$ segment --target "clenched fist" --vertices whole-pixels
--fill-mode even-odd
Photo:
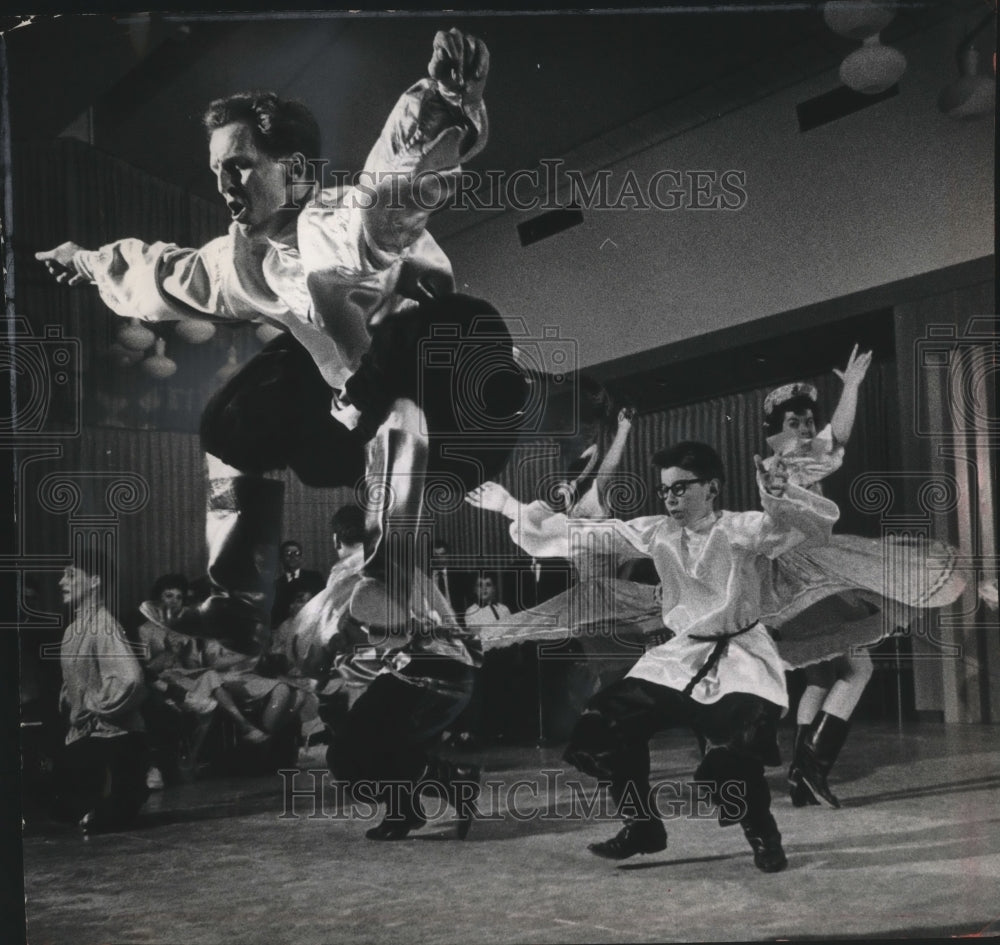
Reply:
[[[446,31],[440,31],[436,34],[433,45],[433,53],[428,68],[429,75],[437,81],[445,94],[457,97],[466,106],[478,104],[482,99],[489,67],[489,53],[485,44],[476,37],[466,35],[456,28]]]

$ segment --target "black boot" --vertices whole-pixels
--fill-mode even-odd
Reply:
[[[588,850],[603,859],[622,860],[637,854],[648,854],[664,851],[667,847],[667,833],[662,821],[655,817],[649,820],[631,820],[613,837],[606,841],[589,844]]]
[[[423,496],[429,453],[427,437],[394,428],[381,427],[366,446],[366,463],[369,493],[366,502],[366,523],[364,576],[355,589],[350,602],[350,616],[365,626],[397,630],[408,624],[414,568],[430,559],[430,537],[423,526]]]
[[[625,825],[616,836],[606,841],[588,845],[588,849],[597,856],[607,859],[619,860],[628,858],[636,854],[648,854],[663,851],[667,846],[667,833],[662,821],[654,811],[647,775],[645,774],[632,780],[624,780],[621,775],[611,781],[610,791],[617,810],[621,813],[627,804],[635,812],[635,816],[625,816]]]
[[[754,863],[761,871],[770,873],[782,871],[787,865],[787,858],[781,845],[781,835],[772,814],[768,813],[753,820],[741,822],[742,829],[754,853]]]
[[[470,764],[458,764],[438,758],[430,758],[426,772],[418,785],[418,791],[434,791],[440,795],[442,791],[444,797],[455,810],[458,822],[456,835],[458,839],[465,839],[477,812],[476,801],[480,794],[481,767]]]
[[[378,841],[398,841],[406,838],[411,831],[422,828],[426,823],[420,804],[419,793],[410,789],[394,792],[390,791],[385,818],[376,826],[365,832],[366,839]]]
[[[799,724],[796,730],[792,762],[788,772],[789,795],[794,807],[800,807],[811,805],[816,805],[820,803],[803,780],[801,766],[802,754],[810,726]]]
[[[209,553],[208,575],[212,583],[211,595],[198,607],[183,611],[173,628],[190,635],[216,637],[242,652],[254,653],[259,649],[258,634],[269,627],[282,519],[284,483],[255,476],[235,476],[210,480],[206,531]]]
[[[833,808],[840,808],[840,803],[828,786],[827,777],[846,739],[849,728],[849,722],[822,711],[812,725],[803,745],[800,764],[802,780],[806,786],[819,801]]]

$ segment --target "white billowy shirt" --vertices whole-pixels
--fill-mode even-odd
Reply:
[[[759,623],[762,585],[769,560],[803,544],[826,544],[839,514],[836,504],[793,484],[781,499],[761,492],[763,512],[714,512],[687,529],[667,515],[597,522],[570,519],[537,502],[520,508],[510,527],[511,538],[528,553],[537,556],[566,557],[571,542],[595,532],[611,536],[622,558],[648,557],[653,561],[662,584],[662,621],[676,636],[671,640],[647,650],[627,675],[683,691],[710,657],[718,639],[752,628],[731,637],[723,656],[694,688],[690,696],[699,703],[712,704],[731,692],[752,693],[785,708],[788,704],[783,664],[765,627]]]
[[[357,187],[320,190],[273,238],[248,239],[234,222],[227,233],[197,250],[127,238],[74,256],[74,267],[97,286],[103,301],[118,315],[154,322],[193,319],[266,322],[286,328],[309,352],[332,389],[341,390],[370,346],[370,329],[388,316],[455,289],[449,260],[425,227],[430,214],[427,195],[415,202],[410,187],[421,174],[433,175],[432,183],[454,188],[464,162],[486,146],[487,116],[482,102],[469,107],[429,78],[418,82],[400,98],[367,160]]]
[[[507,606],[501,603],[494,603],[485,605],[473,604],[465,610],[465,623],[467,627],[487,627],[494,626],[510,618],[511,612]]]

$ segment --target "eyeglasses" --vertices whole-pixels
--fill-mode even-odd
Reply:
[[[668,495],[672,495],[676,497],[681,497],[686,493],[688,486],[695,484],[704,483],[709,480],[698,478],[697,479],[679,480],[669,485],[662,484],[656,487],[656,493],[659,498],[666,499]]]

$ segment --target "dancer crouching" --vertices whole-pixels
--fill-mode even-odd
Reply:
[[[758,869],[776,873],[787,865],[778,829],[770,810],[770,797],[763,766],[779,764],[775,724],[788,705],[783,666],[765,627],[758,621],[763,563],[804,542],[826,542],[839,513],[835,504],[789,483],[780,463],[766,471],[756,457],[763,512],[718,512],[715,507],[725,477],[720,456],[705,443],[683,442],[654,454],[661,481],[656,493],[664,500],[667,514],[598,524],[605,530],[611,523],[621,554],[652,559],[662,582],[663,631],[654,635],[647,650],[624,679],[605,688],[592,698],[576,725],[563,758],[580,770],[609,783],[618,810],[630,805],[635,812],[615,838],[588,847],[597,856],[618,860],[667,848],[667,832],[657,813],[650,782],[649,740],[657,731],[681,724],[708,738],[710,746],[694,777],[711,783],[722,826],[739,822],[753,850]],[[525,507],[496,483],[487,483],[469,496],[470,504],[502,513],[512,520],[511,537],[532,556],[566,556],[572,534],[583,535],[596,524],[572,520],[536,503]],[[742,786],[742,804],[723,803],[722,786],[728,782]]]

